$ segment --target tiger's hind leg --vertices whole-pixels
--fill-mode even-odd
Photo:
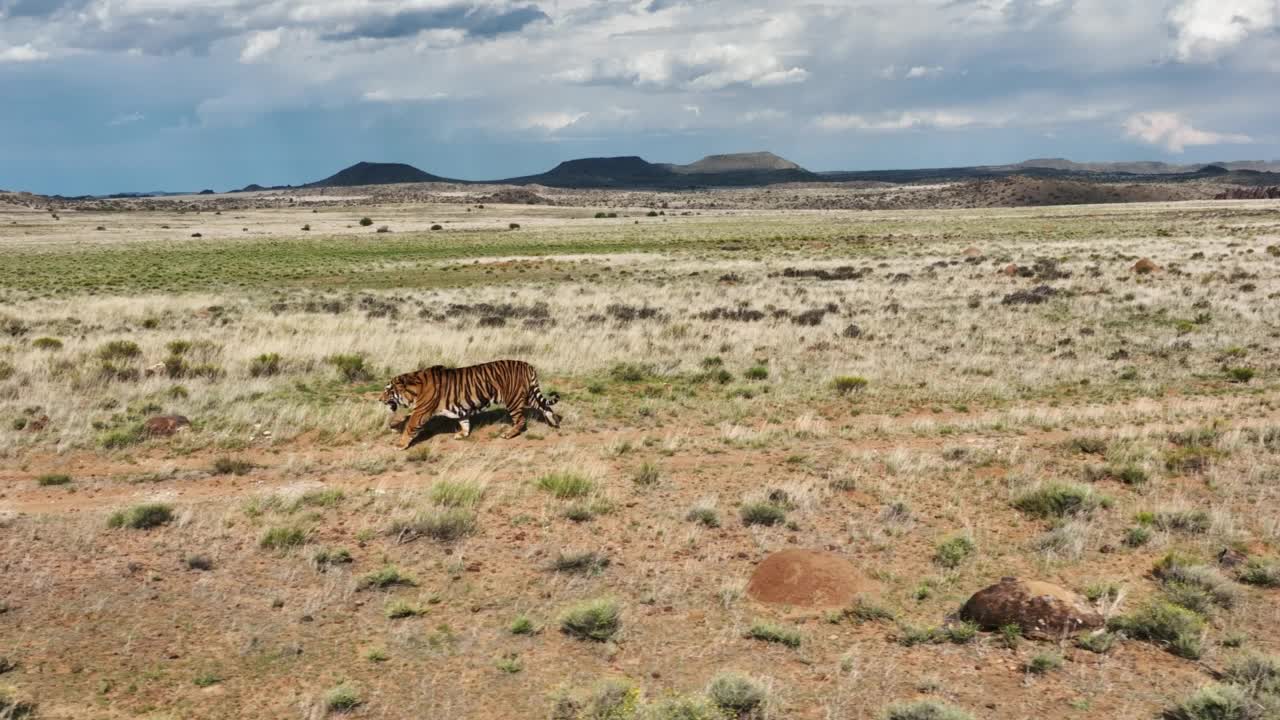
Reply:
[[[470,432],[470,419],[465,417],[458,419],[459,428],[460,428],[459,432],[454,435],[455,439],[463,439],[469,436]]]
[[[517,405],[510,408],[509,412],[511,416],[513,427],[504,435],[504,439],[510,439],[515,437],[522,433],[526,427],[526,423],[524,415],[525,409],[522,405]]]

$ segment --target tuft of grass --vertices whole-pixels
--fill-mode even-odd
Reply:
[[[319,571],[324,571],[330,566],[350,563],[354,561],[349,551],[341,548],[335,549],[329,548],[320,548],[315,551],[312,556],[312,563]]]
[[[1077,646],[1088,651],[1100,654],[1104,654],[1108,652],[1115,646],[1117,639],[1115,634],[1104,630],[1100,630],[1080,636],[1076,642]]]
[[[926,700],[912,703],[896,704],[889,707],[882,716],[884,720],[973,720],[973,716],[963,710],[938,701]]]
[[[1236,605],[1239,599],[1239,591],[1215,568],[1195,563],[1175,553],[1170,553],[1157,563],[1152,573],[1161,581],[1166,598],[1171,602],[1202,614],[1210,611],[1214,606],[1230,608]]]
[[[407,537],[424,536],[443,542],[452,542],[474,532],[476,528],[476,513],[470,509],[459,507],[432,508],[418,513],[411,520],[394,522],[387,532],[402,539]]]
[[[335,367],[342,378],[348,382],[363,382],[371,380],[373,376],[372,371],[366,366],[364,356],[357,354],[336,354],[325,358],[325,362]]]
[[[325,706],[330,712],[341,713],[349,712],[361,705],[363,701],[356,689],[344,684],[333,688],[326,693],[324,700]]]
[[[740,515],[744,525],[755,525],[772,526],[784,523],[786,519],[785,510],[774,503],[761,501],[743,504],[740,509]]]
[[[1034,674],[1045,674],[1062,666],[1064,659],[1061,654],[1054,652],[1038,653],[1030,659],[1026,664],[1025,668],[1027,672]]]
[[[267,377],[274,376],[280,373],[282,365],[282,357],[277,353],[266,353],[256,356],[251,362],[249,368],[250,375],[255,378],[260,377]]]
[[[402,573],[394,565],[387,565],[381,569],[365,575],[358,580],[356,590],[383,589],[394,586],[416,586],[416,580]]]
[[[66,485],[72,483],[72,478],[66,474],[45,474],[37,477],[37,484],[42,487]]]
[[[701,506],[690,509],[686,516],[686,520],[690,522],[696,522],[708,528],[716,528],[720,527],[720,520],[718,514],[714,508]]]
[[[658,466],[650,462],[645,462],[636,470],[632,477],[633,483],[639,487],[650,487],[657,484],[661,478],[661,472]]]
[[[779,644],[792,648],[798,648],[802,642],[802,636],[796,629],[764,621],[755,621],[744,635],[748,638]]]
[[[1160,512],[1154,514],[1152,524],[1157,528],[1164,531],[1174,531],[1195,534],[1203,534],[1209,530],[1212,523],[1210,514],[1206,511],[1201,509],[1193,509],[1189,510]]]
[[[268,529],[263,535],[259,542],[260,548],[275,550],[285,550],[300,546],[307,542],[307,533],[300,528],[289,526],[279,526]]]
[[[948,625],[942,628],[942,635],[950,642],[956,644],[966,644],[972,641],[976,638],[979,628],[977,624],[969,621],[965,621]]]
[[[1095,436],[1078,436],[1072,438],[1066,442],[1066,446],[1070,449],[1083,454],[1101,455],[1105,455],[1108,448],[1108,441],[1103,438]]]
[[[1158,643],[1174,654],[1188,659],[1198,659],[1202,653],[1202,636],[1205,626],[1204,620],[1198,613],[1170,602],[1157,600],[1141,608],[1131,615],[1114,617],[1108,622],[1108,629],[1120,632],[1134,638]]]
[[[1001,625],[998,629],[1002,644],[1007,648],[1011,649],[1015,649],[1020,645],[1023,635],[1021,626],[1017,622]]]
[[[427,610],[413,603],[403,600],[396,599],[387,604],[384,611],[387,618],[392,619],[400,619],[425,615]]]
[[[495,662],[495,667],[503,672],[510,674],[515,674],[523,671],[523,664],[517,655],[511,654],[500,659]]]
[[[1043,518],[1062,517],[1089,513],[1100,506],[1105,506],[1108,501],[1097,496],[1090,487],[1084,485],[1054,482],[1041,485],[1025,492],[1016,497],[1012,503],[1015,507],[1030,515]]]
[[[841,614],[845,617],[851,618],[858,623],[872,622],[885,620],[890,621],[895,620],[895,613],[890,609],[863,598],[859,597],[851,607],[844,610]]]
[[[643,717],[647,720],[724,720],[724,712],[707,698],[696,696],[682,696],[662,699],[643,708]]]
[[[212,570],[214,565],[212,559],[205,555],[201,554],[188,555],[184,560],[184,564],[189,570],[207,571]]]
[[[1238,580],[1242,583],[1267,588],[1280,588],[1280,561],[1253,558],[1249,560],[1238,576]]]
[[[150,503],[137,505],[114,513],[109,517],[107,524],[110,528],[149,529],[172,522],[173,517],[173,511],[170,505],[159,503]]]
[[[216,674],[211,672],[206,672],[198,675],[193,678],[193,684],[198,687],[203,688],[212,686],[222,682],[222,678]]]
[[[866,378],[858,376],[838,376],[832,380],[832,385],[836,392],[841,395],[848,395],[852,393],[864,391],[869,383]]]
[[[48,351],[54,351],[63,349],[63,343],[60,339],[52,337],[40,337],[32,340],[32,346],[36,349]]]
[[[757,381],[762,381],[768,378],[769,374],[768,368],[762,365],[756,365],[749,368],[743,372],[743,377],[748,380]]]
[[[516,635],[531,635],[537,633],[537,628],[533,620],[526,615],[520,614],[512,621],[508,627],[509,632]]]
[[[767,703],[768,695],[765,687],[749,677],[736,673],[720,673],[710,682],[707,689],[707,695],[711,702],[730,717],[737,718],[747,717],[762,710]]]
[[[562,632],[579,639],[603,642],[612,638],[619,630],[621,626],[620,607],[616,600],[609,598],[600,598],[575,604],[561,614],[559,621]]]
[[[224,475],[233,475],[242,476],[251,472],[254,468],[254,464],[248,461],[228,456],[223,456],[215,459],[212,468],[213,474]]]
[[[555,497],[561,499],[566,499],[583,497],[594,491],[595,487],[594,482],[587,478],[571,472],[555,472],[541,476],[536,482],[539,488],[550,493]]]
[[[472,508],[479,504],[486,491],[485,484],[472,480],[456,481],[442,480],[435,483],[429,491],[429,497],[432,502],[437,505],[454,508]]]
[[[900,624],[896,638],[898,643],[904,647],[908,647],[939,642],[942,637],[942,631],[935,627],[919,627],[910,625]]]
[[[389,659],[389,655],[384,649],[378,648],[371,648],[364,653],[364,659],[371,662],[384,662]]]
[[[435,457],[429,445],[418,445],[412,449],[405,455],[405,459],[411,463],[425,463],[434,461]]]
[[[293,512],[308,507],[328,508],[337,506],[345,497],[344,491],[336,489],[320,489],[307,491],[296,498],[286,510]]]
[[[592,551],[573,553],[560,553],[552,563],[551,569],[558,572],[573,574],[598,574],[609,565],[609,559]]]
[[[1224,684],[1211,684],[1200,688],[1187,699],[1165,711],[1162,716],[1168,720],[1266,720],[1266,716],[1259,715],[1254,701],[1244,689],[1236,685]]]
[[[950,569],[956,568],[975,551],[976,547],[972,540],[967,535],[959,535],[943,541],[937,546],[934,558],[935,562],[944,567]]]
[[[1149,542],[1152,536],[1151,530],[1146,527],[1140,525],[1129,528],[1126,532],[1123,541],[1125,545],[1134,548],[1142,546]]]
[[[1237,383],[1248,383],[1256,376],[1256,372],[1253,368],[1245,367],[1229,367],[1224,369],[1225,374],[1230,382]]]

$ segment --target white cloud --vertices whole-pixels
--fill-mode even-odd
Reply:
[[[915,79],[933,76],[943,73],[943,66],[914,66],[909,69],[905,76],[908,79]]]
[[[787,112],[771,108],[765,108],[758,110],[754,110],[743,113],[738,116],[739,122],[743,124],[765,123],[777,121],[789,117]]]
[[[249,35],[240,56],[240,63],[252,63],[262,58],[278,48],[281,44],[283,29],[279,28],[273,30],[257,32]]]
[[[572,126],[588,116],[587,112],[548,112],[546,113],[536,113],[525,117],[521,123],[522,129],[537,129],[549,132],[556,132]]]
[[[858,114],[824,114],[817,117],[814,122],[821,129],[831,131],[866,130],[892,131],[927,128],[944,129],[954,129],[977,125],[1000,125],[1003,121],[991,120],[981,122],[973,115],[952,111],[936,110],[934,111],[908,111],[875,119]]]
[[[803,82],[809,75],[807,70],[798,66],[787,67],[776,54],[764,48],[727,43],[701,46],[690,50],[674,51],[662,48],[625,57],[599,60],[588,66],[576,67],[558,74],[560,79],[575,83],[619,84],[668,90],[714,91],[737,85],[768,87]]]
[[[1275,0],[1184,0],[1169,13],[1169,19],[1176,31],[1175,52],[1181,61],[1194,62],[1212,60],[1243,42],[1250,34],[1263,32],[1275,28],[1280,19],[1280,3]]]
[[[138,112],[134,112],[117,116],[108,122],[108,125],[114,127],[136,123],[145,119],[144,115]]]
[[[33,62],[44,60],[50,57],[49,53],[37,49],[27,42],[26,44],[8,47],[0,50],[0,63],[10,63]]]
[[[411,90],[405,91],[399,91],[383,89],[377,89],[363,93],[362,98],[365,102],[382,103],[436,102],[448,99],[450,94],[442,92],[427,92]]]
[[[1253,138],[1242,134],[1227,134],[1201,130],[1194,127],[1179,114],[1172,112],[1145,112],[1130,116],[1124,123],[1126,135],[1149,144],[1161,146],[1172,152],[1181,153],[1187,146],[1210,145],[1234,143],[1251,143]]]

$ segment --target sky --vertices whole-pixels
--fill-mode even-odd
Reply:
[[[1037,157],[1066,157],[1077,161],[1162,160],[1183,163],[1280,157],[1280,0],[858,0],[798,2],[743,0],[0,0],[0,188],[65,195],[296,184],[320,179],[356,161],[406,162],[439,176],[489,180],[541,172],[568,158],[636,154],[654,162],[691,162],[706,154],[770,150],[815,171],[1001,164]]]

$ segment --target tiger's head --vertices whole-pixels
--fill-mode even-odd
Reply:
[[[423,397],[424,391],[431,391],[437,384],[437,376],[442,366],[435,366],[430,368],[396,376],[385,387],[379,398],[379,402],[386,405],[392,414],[401,408],[412,408],[419,398]]]

